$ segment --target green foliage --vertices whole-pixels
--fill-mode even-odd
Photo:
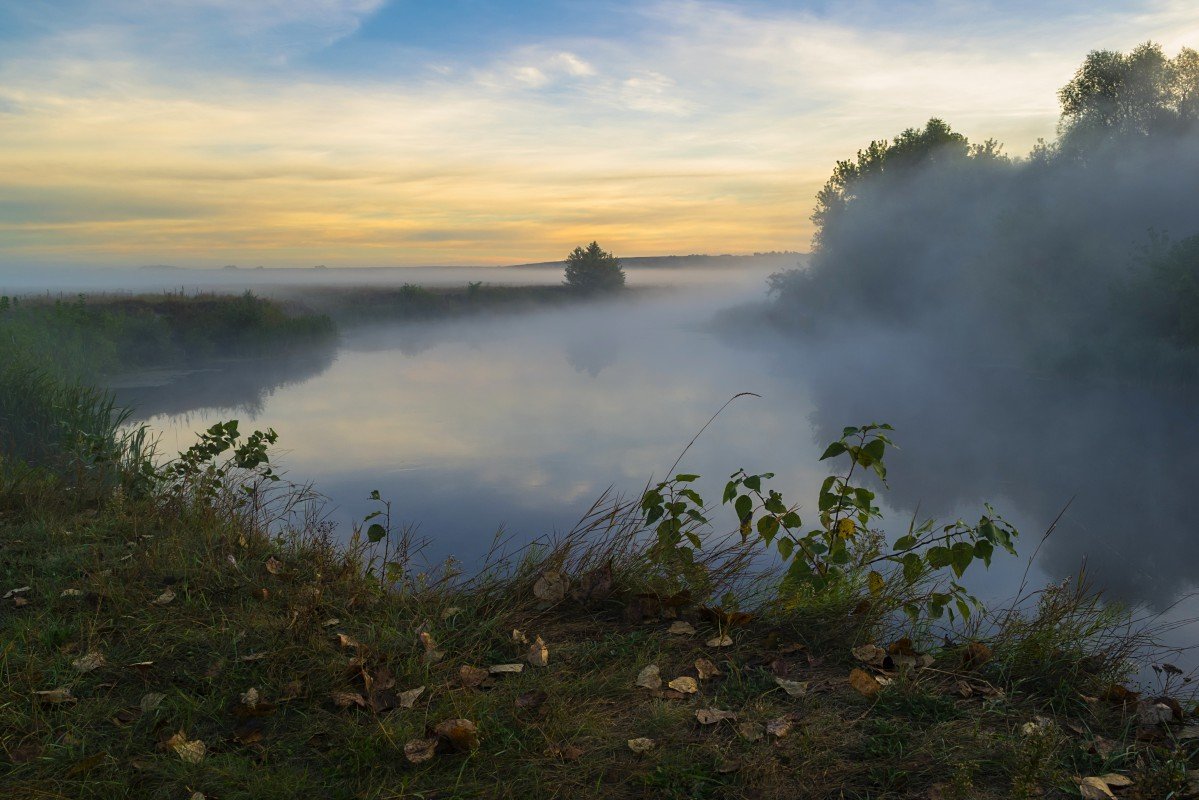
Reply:
[[[1173,59],[1166,56],[1159,44],[1148,42],[1127,53],[1109,50],[1091,51],[1071,80],[1059,91],[1062,113],[1060,132],[1060,146],[1065,153],[1073,157],[1082,157],[1102,144],[1128,137],[1144,137],[1181,132],[1199,121],[1199,52],[1186,47]]]
[[[1136,322],[1143,332],[1172,342],[1184,348],[1199,347],[1199,234],[1172,244],[1166,236],[1154,234],[1147,245],[1127,288],[1122,294],[1125,302],[1132,306]]]
[[[270,464],[269,447],[277,442],[277,433],[272,429],[256,431],[242,440],[237,419],[217,423],[199,435],[199,440],[162,469],[160,477],[200,502],[209,502],[230,486],[235,475],[239,477],[241,491],[248,496],[256,494],[262,481],[274,482],[281,480]]]
[[[618,258],[600,247],[594,240],[586,248],[576,247],[568,256],[565,263],[565,276],[567,285],[582,292],[600,292],[617,290],[625,286],[625,275]]]
[[[874,492],[854,480],[867,470],[886,486],[885,452],[892,444],[889,424],[873,424],[845,428],[841,437],[827,447],[820,459],[846,458],[849,463],[844,473],[827,476],[818,493],[816,524],[805,529],[797,505],[788,503],[780,492],[765,485],[773,473],[751,474],[741,468],[729,477],[721,502],[734,508],[742,541],[756,537],[763,545],[776,551],[785,569],[778,596],[787,604],[802,598],[862,586],[870,603],[901,608],[912,620],[969,617],[979,602],[958,582],[971,564],[978,560],[988,567],[996,547],[1015,554],[1013,541],[1018,533],[990,508],[974,525],[961,521],[939,526],[931,520],[911,527],[887,549],[883,533],[871,527],[882,518]],[[702,498],[689,486],[700,476],[683,473],[646,491],[640,504],[646,526],[653,526],[658,539],[652,554],[669,572],[685,576],[694,583],[694,568],[708,523]]]

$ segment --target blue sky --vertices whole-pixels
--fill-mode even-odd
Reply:
[[[939,115],[973,138],[998,137],[1017,155],[1054,131],[1057,91],[1090,48],[1126,49],[1152,38],[1170,50],[1199,45],[1199,4],[1184,0],[1037,3],[934,0],[890,2],[711,2],[707,0],[533,0],[525,2],[378,0],[0,0],[0,263],[356,264],[498,263],[559,257],[577,242],[598,238],[620,254],[805,249],[812,197],[834,162],[870,141]]]

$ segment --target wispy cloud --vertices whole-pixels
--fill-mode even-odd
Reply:
[[[0,61],[0,261],[243,263],[490,263],[561,256],[574,243],[597,236],[619,252],[737,251],[804,247],[811,197],[834,161],[870,140],[942,115],[975,139],[994,135],[1018,153],[1055,129],[1056,91],[1091,47],[1129,47],[1144,39],[1199,44],[1199,8],[1176,0],[1045,21],[977,10],[973,22],[948,3],[913,6],[911,23],[875,29],[844,18],[769,6],[677,0],[630,8],[629,37],[554,36],[396,71],[384,65],[340,72],[318,68],[303,57],[337,42],[347,48],[380,0],[271,0],[267,2],[122,0],[5,48]]]

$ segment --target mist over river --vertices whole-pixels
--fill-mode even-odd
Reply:
[[[1163,611],[1195,588],[1199,538],[1194,535],[1190,466],[1199,447],[1199,414],[1190,392],[1150,386],[1060,380],[1007,363],[980,363],[967,354],[927,356],[913,339],[865,332],[853,339],[799,341],[769,332],[751,308],[766,297],[766,270],[692,272],[630,276],[630,284],[670,283],[665,289],[594,303],[494,316],[349,327],[328,350],[264,362],[208,365],[201,371],[118,381],[118,397],[161,437],[161,449],[173,454],[214,421],[238,418],[244,431],[271,426],[279,432],[279,461],[291,480],[316,484],[343,536],[371,510],[371,489],[392,501],[396,524],[412,523],[429,543],[424,555],[432,563],[452,554],[470,570],[502,529],[514,546],[555,530],[566,531],[607,487],[631,496],[664,471],[715,411],[738,391],[759,394],[735,401],[689,450],[679,469],[703,475],[698,491],[715,502],[734,469],[777,473],[773,485],[811,516],[818,488],[831,466],[817,458],[844,426],[876,421],[893,424],[898,449],[888,456],[891,489],[880,496],[889,528],[905,530],[911,517],[976,520],[986,501],[1020,530],[1020,559],[997,555],[990,571],[973,566],[966,581],[984,601],[1011,597],[1042,534],[1069,502],[1070,506],[1028,573],[1031,586],[1076,576],[1081,568],[1113,597]],[[720,529],[734,525],[731,510],[721,508],[714,517]],[[528,272],[547,284],[560,282],[559,271]],[[1172,619],[1194,611],[1187,600],[1168,612]],[[751,310],[729,319],[734,306]]]

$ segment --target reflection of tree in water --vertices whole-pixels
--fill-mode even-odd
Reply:
[[[177,416],[204,409],[228,411],[253,417],[259,414],[267,397],[279,388],[304,382],[322,373],[333,364],[337,345],[331,344],[265,358],[217,362],[194,365],[190,371],[182,371],[171,381],[162,385],[114,389],[118,403],[133,408],[135,422],[157,415]]]
[[[890,455],[891,487],[885,498],[892,507],[911,514],[919,505],[922,515],[966,513],[987,500],[1025,521],[1023,552],[1031,553],[1040,534],[1073,497],[1068,513],[1040,554],[1040,566],[1054,577],[1070,577],[1085,563],[1088,574],[1112,596],[1162,608],[1197,585],[1194,563],[1199,556],[1199,537],[1192,508],[1193,470],[1199,448],[1199,411],[1191,391],[1139,385],[1087,385],[1035,375],[1012,368],[970,366],[967,360],[934,364],[907,353],[901,359],[874,358],[864,346],[856,357],[837,356],[836,372],[806,363],[805,374],[858,376],[851,380],[813,380],[809,388],[815,399],[814,428],[819,441],[835,439],[844,425],[877,420],[894,424],[899,449]]]
[[[598,376],[603,370],[616,362],[619,355],[619,344],[613,336],[601,336],[593,338],[575,338],[568,341],[565,346],[565,355],[568,362],[575,371],[588,374],[593,378]]]

